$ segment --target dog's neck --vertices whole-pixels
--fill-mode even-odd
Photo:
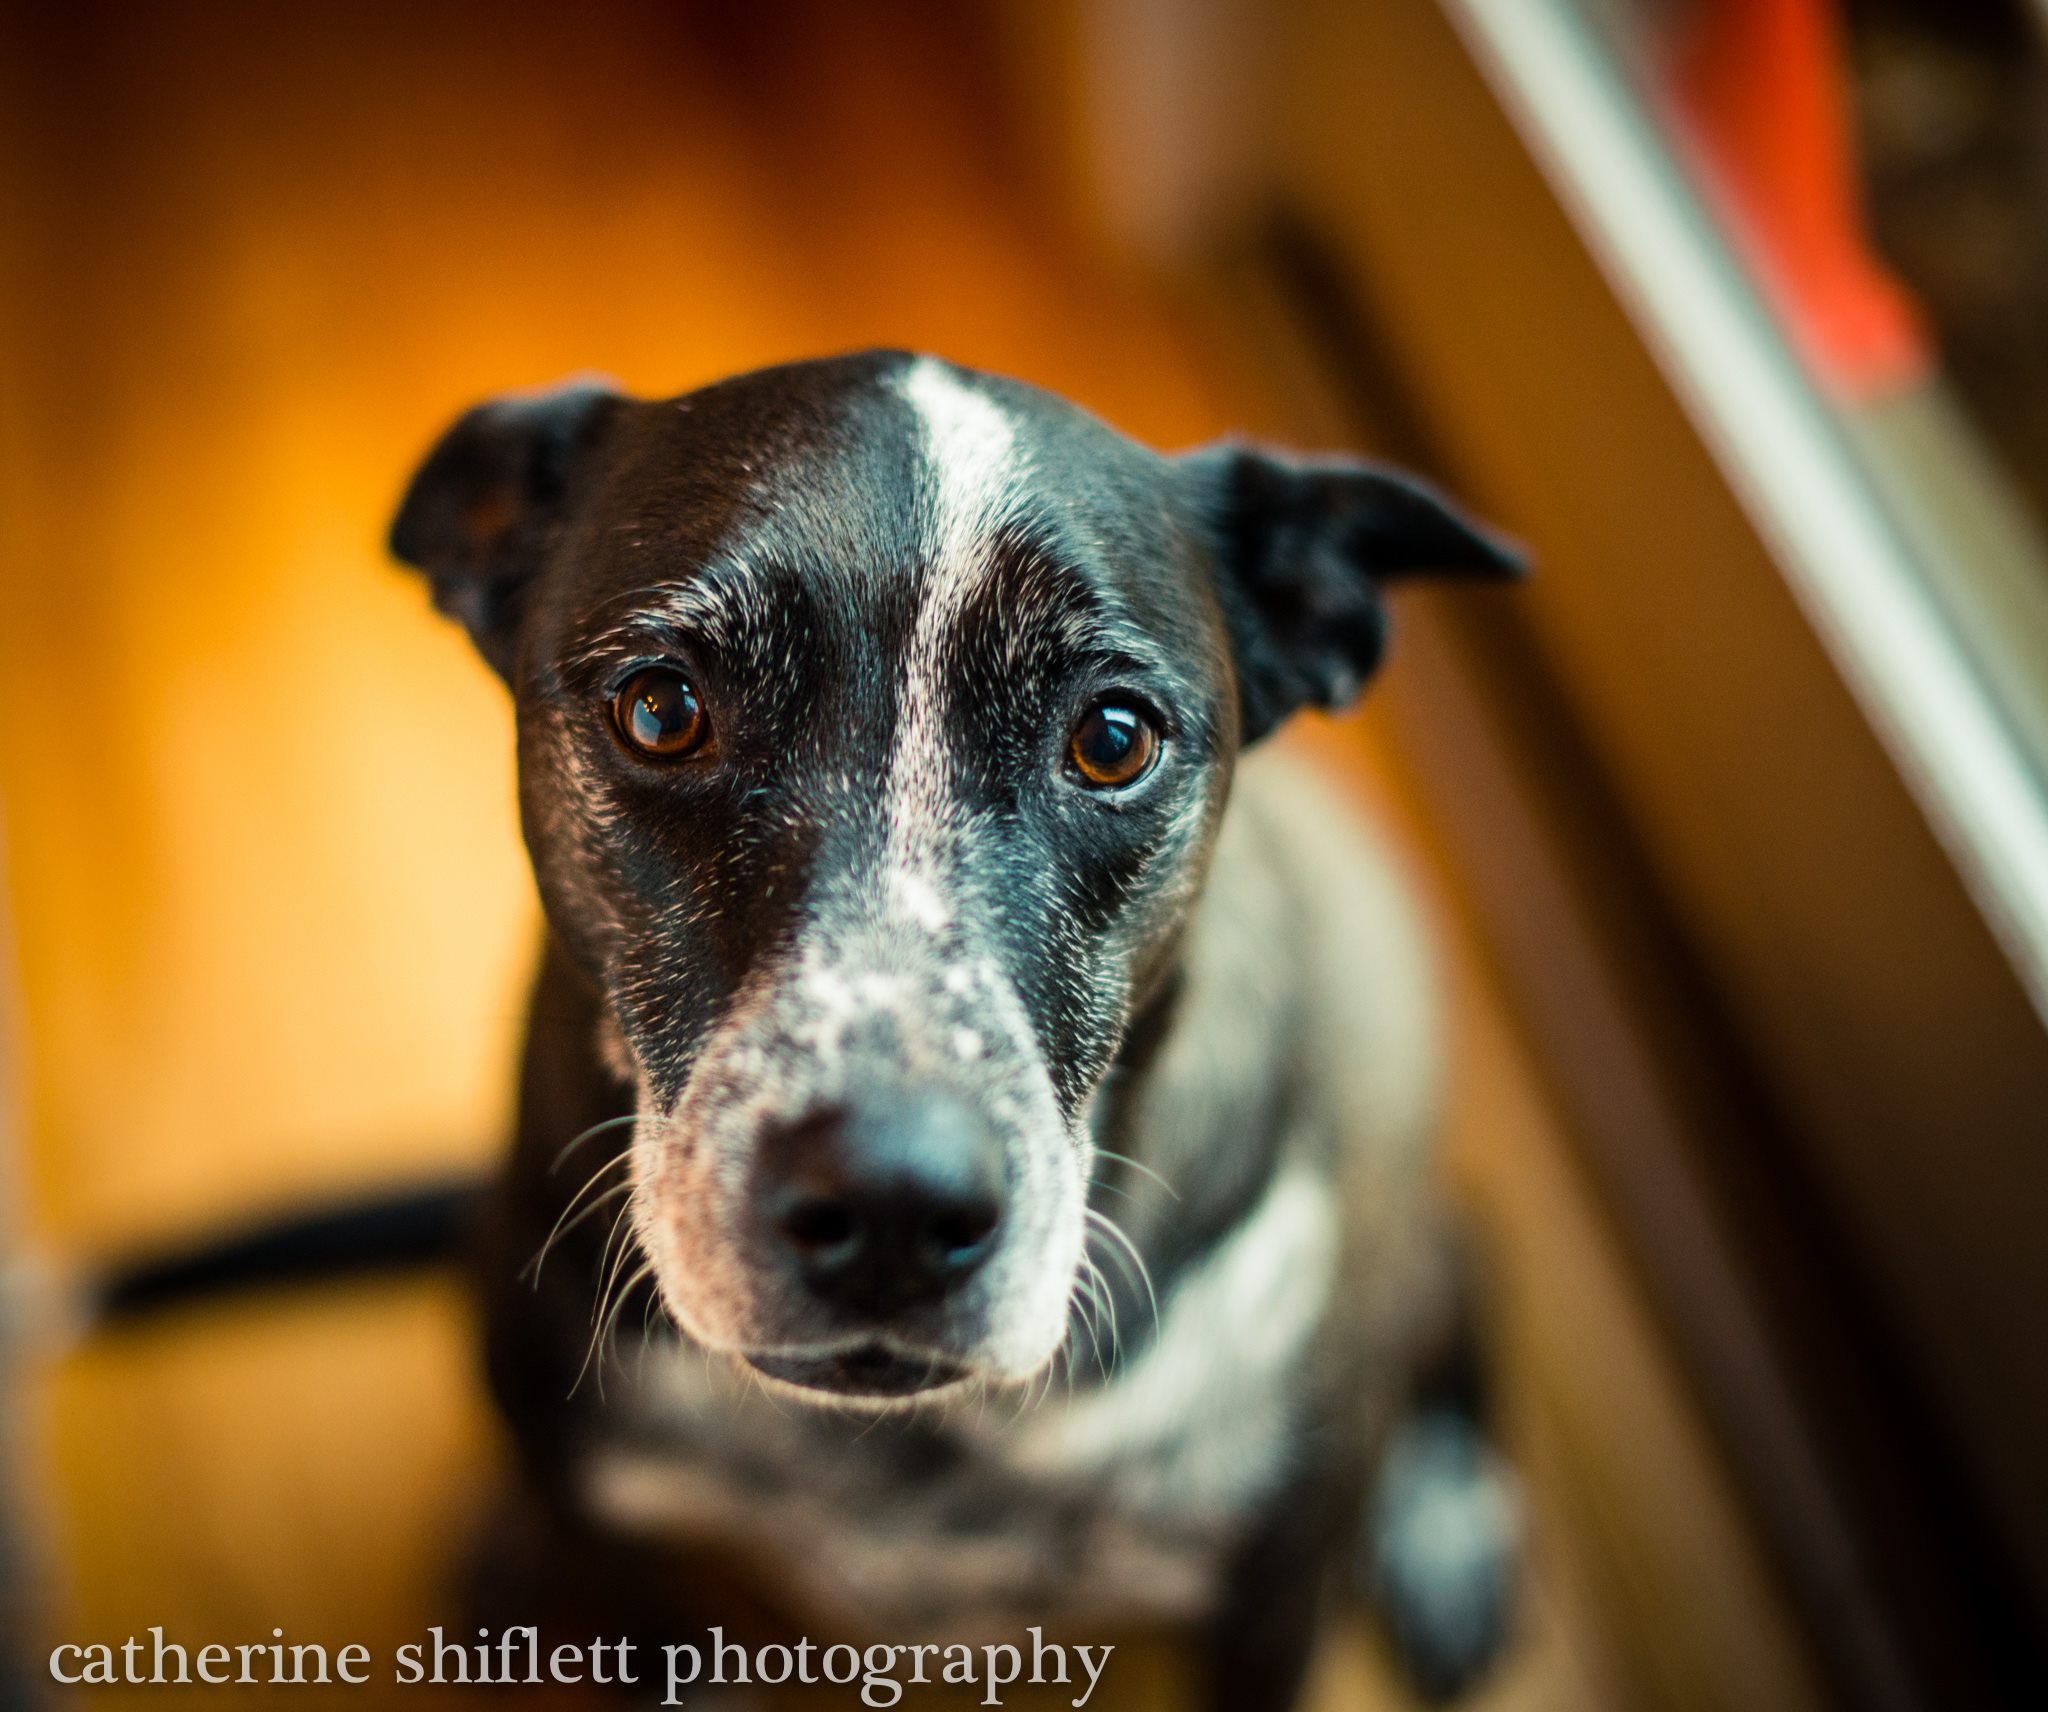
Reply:
[[[1166,975],[1135,1019],[1098,1102],[1094,1131],[1099,1151],[1091,1189],[1091,1207],[1127,1235],[1145,1265],[1152,1292],[1164,1301],[1182,1271],[1202,1260],[1264,1194],[1299,1128],[1291,1103],[1299,994],[1288,973],[1294,959],[1296,903],[1287,890],[1266,829],[1248,807],[1225,813],[1207,883]],[[1112,1238],[1092,1245],[1115,1289],[1127,1328],[1149,1323],[1144,1285],[1114,1263]]]

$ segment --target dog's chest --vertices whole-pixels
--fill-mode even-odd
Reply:
[[[1055,1620],[1063,1610],[1141,1619],[1183,1619],[1207,1605],[1233,1510],[1211,1504],[1153,1505],[1114,1469],[1019,1466],[998,1429],[964,1421],[940,1427],[885,1421],[868,1429],[850,1418],[792,1419],[759,1397],[684,1424],[671,1415],[660,1440],[608,1446],[586,1465],[585,1493],[593,1508],[611,1525],[682,1548],[711,1543],[741,1555],[800,1611],[903,1639],[1013,1627],[1016,1620]]]

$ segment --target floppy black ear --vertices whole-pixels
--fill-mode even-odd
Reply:
[[[579,463],[600,439],[620,396],[602,385],[574,382],[543,392],[491,400],[466,412],[433,447],[407,489],[388,536],[391,554],[426,573],[437,607],[462,622],[487,660],[509,680],[525,590],[559,521]]]
[[[1518,549],[1464,516],[1426,483],[1388,468],[1348,459],[1295,460],[1238,445],[1201,448],[1180,459],[1216,548],[1219,591],[1237,663],[1245,742],[1256,741],[1303,705],[1338,708],[1353,701],[1379,662],[1387,637],[1379,584],[1410,575],[1512,578],[1525,568]]]

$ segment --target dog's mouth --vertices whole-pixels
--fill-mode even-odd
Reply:
[[[953,1386],[968,1376],[968,1368],[960,1362],[938,1356],[905,1354],[873,1340],[846,1347],[820,1351],[747,1353],[744,1358],[756,1371],[780,1384],[842,1400],[894,1401]]]

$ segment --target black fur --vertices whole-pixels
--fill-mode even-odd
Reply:
[[[820,1410],[723,1434],[716,1413],[664,1413],[599,1351],[592,1384],[593,1300],[626,1279],[623,1321],[673,1349],[675,1320],[765,1372],[784,1371],[781,1351],[863,1351],[1020,1385],[1034,1289],[1048,1285],[1076,1387],[1114,1393],[1122,1367],[1072,1362],[1071,1276],[1040,1276],[1081,1213],[1059,1199],[1073,1173],[1099,1215],[1116,1193],[1161,1295],[1232,1239],[1288,1165],[1339,1174],[1338,1151],[1278,963],[1268,1004],[1241,1024],[1264,1055],[1212,1111],[1167,1203],[1144,1174],[1142,1106],[1184,1012],[1184,943],[1240,751],[1302,705],[1343,706],[1373,673],[1385,643],[1380,584],[1411,572],[1509,574],[1515,555],[1418,482],[1356,462],[1301,463],[1240,446],[1163,458],[1031,388],[884,352],[766,371],[652,404],[586,386],[478,408],[457,422],[414,478],[391,536],[516,694],[523,821],[553,936],[534,1003],[515,1156],[495,1194],[481,1255],[491,1374],[543,1512],[584,1538],[590,1470],[621,1446],[707,1467],[768,1518],[801,1498],[850,1528],[913,1528],[920,1551],[1016,1536],[1030,1547],[1007,1596],[1034,1610],[1081,1588],[1121,1521],[1114,1492],[1013,1467],[1002,1445],[923,1414],[886,1427]],[[775,1169],[764,1134],[927,1091],[972,1104],[1001,1135],[1009,1189],[995,1260],[943,1300],[860,1321],[797,1283],[757,1205]],[[1145,1549],[1182,1551],[1221,1591],[1206,1621],[1215,1705],[1289,1705],[1370,1475],[1371,1432],[1354,1427],[1355,1398],[1399,1391],[1365,1344],[1330,1333],[1299,1373],[1280,1479],[1255,1511],[1226,1519],[1147,1515]],[[620,686],[651,665],[689,677],[716,737],[696,759],[654,765],[622,743],[608,712]],[[1161,737],[1157,765],[1127,788],[1090,790],[1062,765],[1067,732],[1102,697],[1141,710]],[[635,1172],[631,1228],[573,1218],[579,1186],[621,1182]],[[1128,1363],[1152,1335],[1135,1282],[1109,1287]],[[960,1618],[943,1572],[891,1618],[941,1627]],[[1307,944],[1315,922],[1275,917]]]
[[[1218,535],[1219,590],[1233,641],[1243,712],[1243,741],[1254,742],[1302,706],[1342,708],[1355,698],[1383,659],[1387,625],[1380,584],[1412,575],[1504,577],[1520,574],[1522,559],[1509,544],[1465,519],[1426,485],[1403,473],[1353,460],[1298,461],[1243,447],[1226,447],[1193,455],[1189,468],[1211,491],[1207,509]]]

